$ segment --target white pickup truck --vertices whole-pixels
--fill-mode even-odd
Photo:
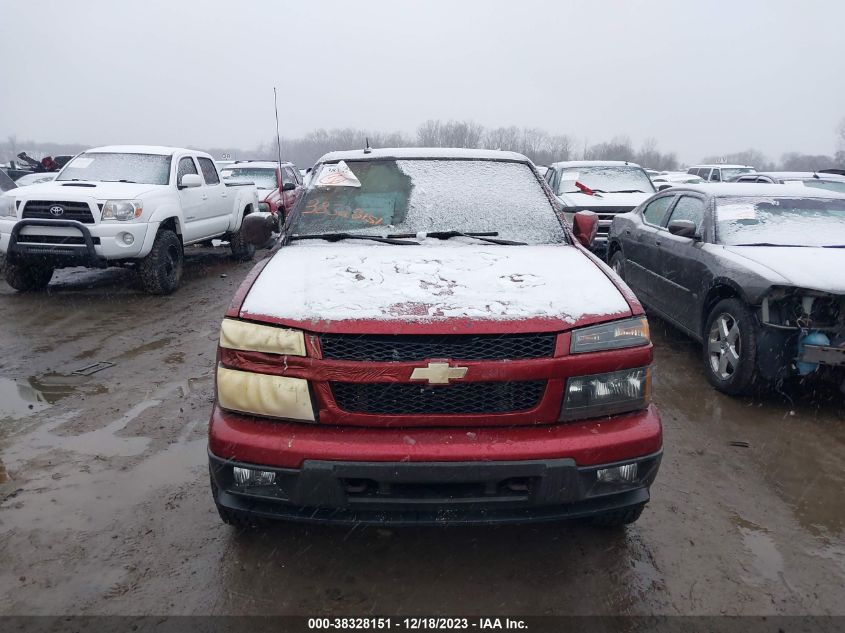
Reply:
[[[221,238],[229,241],[232,253],[238,259],[251,259],[256,247],[245,242],[240,232],[243,217],[258,208],[257,190],[253,184],[224,185],[211,156],[189,149],[146,146],[111,146],[92,149],[78,155],[66,165],[52,182],[15,189],[0,196],[0,254],[4,254],[6,281],[15,289],[23,291],[46,287],[56,268],[75,266],[131,266],[137,268],[144,290],[154,294],[167,294],[176,289],[181,278],[185,245]]]

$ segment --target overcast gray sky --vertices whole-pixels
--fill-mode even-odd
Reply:
[[[427,118],[471,119],[488,126],[535,126],[595,143],[625,133],[636,143],[653,135],[663,150],[676,150],[682,160],[755,147],[775,158],[784,152],[833,153],[835,125],[845,114],[845,3],[839,0],[719,0],[495,1],[309,0],[49,1],[0,0],[0,56],[3,78],[0,94],[0,135],[40,141],[252,147],[273,137],[272,86],[280,87],[282,135],[297,136],[315,128],[351,127],[412,132]]]

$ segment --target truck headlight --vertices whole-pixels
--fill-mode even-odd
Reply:
[[[16,217],[16,198],[10,195],[0,195],[0,216],[5,217]]]
[[[253,323],[231,319],[224,319],[221,325],[219,344],[222,348],[294,356],[305,356],[304,334],[300,331],[291,329],[261,325]]]
[[[303,379],[233,370],[218,365],[217,374],[217,392],[218,402],[222,408],[232,411],[261,416],[284,419],[314,422],[315,418],[307,380]]]
[[[101,220],[111,220],[126,221],[136,219],[141,217],[143,208],[141,201],[127,200],[109,200],[104,203],[101,215]]]
[[[630,319],[607,323],[575,330],[571,334],[570,354],[581,353],[647,345],[650,341],[649,327],[646,317],[638,317]]]
[[[586,376],[568,378],[564,401],[559,419],[563,421],[619,414],[646,408],[650,400],[651,384],[651,368],[644,367]]]

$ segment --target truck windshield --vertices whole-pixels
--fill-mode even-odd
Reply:
[[[166,155],[123,153],[110,153],[88,152],[78,156],[68,163],[56,180],[61,181],[76,180],[102,182],[128,182],[159,185],[169,185],[171,157]]]
[[[224,182],[231,183],[254,183],[258,189],[275,189],[278,187],[276,170],[272,168],[236,168],[226,167],[221,172],[221,176]]]
[[[292,234],[304,235],[362,231],[370,234],[440,232],[447,231],[495,233],[503,239],[532,244],[566,242],[565,232],[552,204],[529,166],[522,163],[486,160],[424,159],[396,160],[376,159],[322,164],[318,167],[298,208],[300,212],[293,222]]]
[[[609,193],[616,192],[632,192],[653,193],[655,190],[649,177],[640,167],[630,166],[582,166],[562,169],[557,193],[581,193],[581,189],[576,186],[576,182],[581,184],[592,190]]]
[[[845,199],[833,198],[755,197],[726,197],[717,199],[716,210],[717,242],[726,245],[809,246],[845,246]]]

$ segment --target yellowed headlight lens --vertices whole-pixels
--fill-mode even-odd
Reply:
[[[218,402],[223,409],[270,417],[315,422],[314,412],[306,379],[293,378],[233,370],[218,365],[217,379]]]
[[[572,331],[570,353],[581,353],[647,345],[650,341],[650,335],[648,323],[646,317],[636,317],[627,320],[602,324]]]
[[[230,319],[224,319],[221,325],[220,336],[220,347],[231,349],[297,356],[306,356],[304,336],[301,331],[277,327],[268,326]]]

